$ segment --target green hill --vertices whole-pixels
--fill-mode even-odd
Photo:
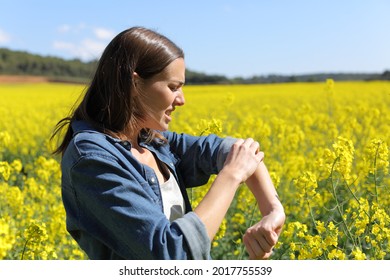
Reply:
[[[75,82],[85,83],[89,81],[92,76],[98,61],[84,62],[78,59],[68,60],[56,57],[48,56],[43,56],[21,51],[15,51],[4,48],[0,48],[0,75],[18,75],[41,76],[48,77],[50,81]],[[320,82],[330,78],[336,81],[347,80],[390,80],[390,72],[386,71],[380,74],[376,73],[364,73],[360,74],[352,73],[325,73],[302,75],[278,75],[256,76],[245,78],[239,77],[230,79],[222,75],[212,75],[194,71],[186,70],[186,84],[240,84],[273,83],[304,82]]]

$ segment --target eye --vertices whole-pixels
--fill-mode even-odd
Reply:
[[[180,91],[184,84],[183,82],[173,82],[175,83],[170,83],[168,84],[168,88],[173,92],[175,92]]]
[[[172,92],[175,92],[179,90],[180,86],[174,85],[170,85],[169,87]]]

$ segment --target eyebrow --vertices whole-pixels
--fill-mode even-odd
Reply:
[[[185,82],[180,80],[171,80],[170,82],[178,83],[178,84],[182,86],[183,84],[184,86]]]

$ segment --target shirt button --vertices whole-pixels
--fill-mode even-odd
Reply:
[[[124,148],[125,146],[125,148],[130,150],[131,146],[130,142],[126,141],[124,141],[123,143],[122,141]]]
[[[149,181],[151,184],[155,184],[156,180],[155,177],[151,177],[149,180]]]

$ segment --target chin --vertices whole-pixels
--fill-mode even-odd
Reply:
[[[161,125],[157,125],[148,127],[150,129],[160,131],[167,131],[169,127],[169,125],[167,124],[159,124]]]
[[[166,131],[170,128],[169,127],[168,125],[164,126],[163,126],[158,130],[162,131]]]

